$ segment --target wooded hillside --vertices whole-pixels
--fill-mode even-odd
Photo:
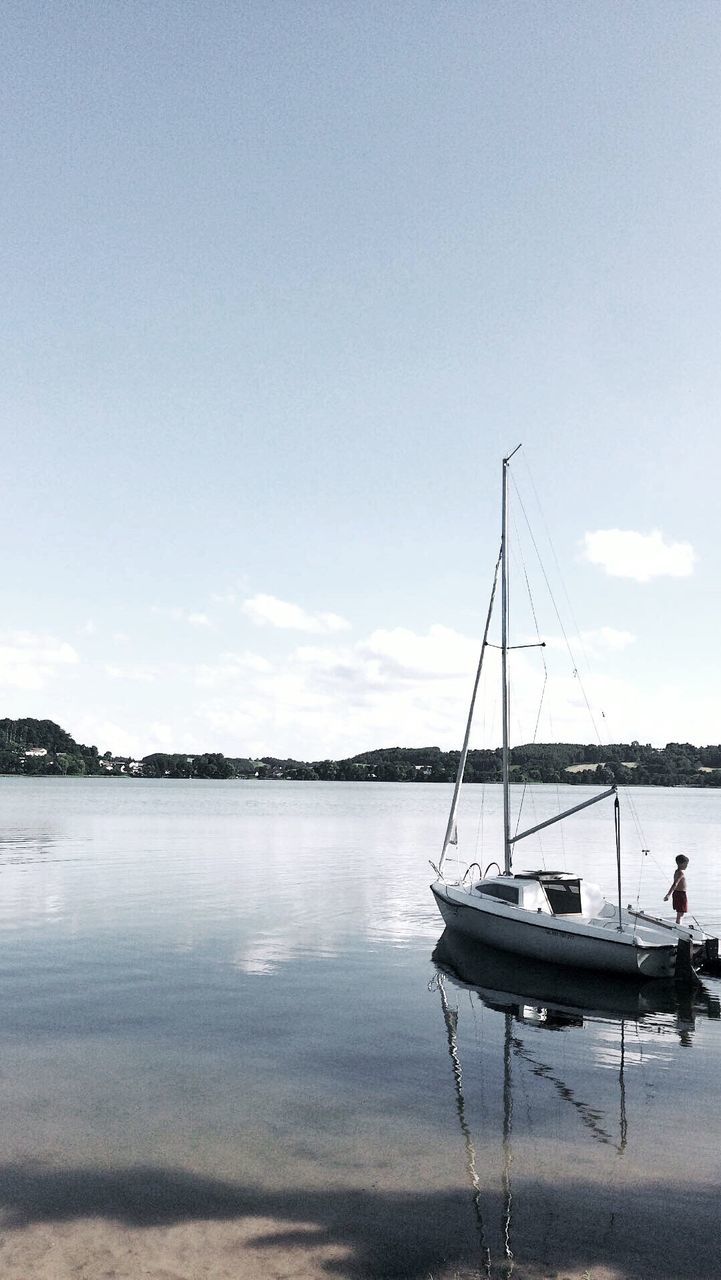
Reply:
[[[183,753],[153,753],[138,760],[113,756],[109,750],[100,755],[97,747],[78,743],[52,720],[0,719],[0,774],[103,774],[165,778],[231,779],[248,778],[337,781],[454,782],[461,753],[433,747],[419,748],[392,747],[367,751],[346,759],[305,761],[267,756],[258,759],[225,757],[221,752]],[[695,746],[689,743],[669,743],[660,748],[636,742],[606,745],[555,743],[519,745],[510,750],[513,782],[589,784],[615,782],[628,785],[691,786],[721,786],[721,745]],[[470,783],[501,781],[501,748],[469,751],[465,777]]]

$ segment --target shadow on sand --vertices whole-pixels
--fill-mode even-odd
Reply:
[[[286,1229],[253,1241],[270,1249],[289,1244],[338,1245],[348,1254],[343,1263],[327,1263],[328,1272],[365,1280],[424,1280],[442,1274],[501,1276],[510,1274],[508,1258],[500,1257],[490,1270],[482,1265],[467,1188],[455,1192],[397,1193],[302,1190],[275,1192],[159,1167],[134,1167],[104,1172],[80,1168],[57,1171],[7,1165],[0,1167],[0,1203],[5,1231],[42,1223],[63,1223],[82,1218],[104,1218],[135,1228],[170,1226],[190,1221],[240,1221],[246,1218],[275,1218]],[[514,1274],[531,1280],[551,1274],[578,1273],[604,1264],[625,1280],[697,1280],[698,1276],[718,1274],[719,1236],[716,1188],[709,1185],[649,1184],[623,1188],[605,1188],[576,1181],[560,1186],[525,1180],[516,1186],[517,1222],[512,1241]],[[499,1219],[502,1209],[499,1193],[483,1192],[486,1220]],[[678,1227],[678,1221],[694,1222],[694,1248]],[[287,1223],[297,1221],[299,1230],[287,1232]]]

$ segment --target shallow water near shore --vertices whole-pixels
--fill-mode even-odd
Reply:
[[[663,983],[644,987],[565,974],[470,950],[444,931],[428,888],[445,824],[451,788],[426,784],[343,784],[2,778],[0,844],[0,1101],[4,1138],[0,1177],[0,1265],[4,1277],[200,1277],[340,1276],[446,1280],[458,1276],[688,1278],[718,1274],[721,1232],[718,1218],[721,982],[710,980],[692,996]],[[624,900],[662,913],[676,853],[688,853],[690,909],[711,933],[721,933],[721,893],[718,874],[721,791],[638,788],[623,798]],[[603,804],[543,833],[522,863],[575,868],[615,893],[612,815]],[[490,862],[499,849],[501,788],[468,787],[459,826],[466,861]],[[586,788],[528,787],[523,810],[532,822],[592,794]]]

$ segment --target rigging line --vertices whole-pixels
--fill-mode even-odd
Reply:
[[[538,643],[542,642],[538,623],[532,591],[528,575],[515,517],[513,514],[513,524],[516,537],[516,553],[519,558],[524,578]],[[541,653],[544,669],[546,668],[545,655]]]
[[[476,858],[482,857],[483,845],[483,826],[484,812],[485,790],[485,782],[481,782],[481,803],[479,811],[476,830],[475,847]]]
[[[651,851],[647,848],[642,848],[641,853],[639,876],[636,901],[636,908],[639,909],[640,905],[641,889],[645,859]]]
[[[591,674],[591,668],[581,633],[566,586],[562,569],[551,535],[526,454],[523,458],[530,487],[534,497],[542,525],[555,565],[563,594],[567,605],[569,616],[578,636],[579,644],[588,673]]]
[[[552,1085],[561,1100],[568,1103],[575,1111],[582,1124],[587,1128],[595,1140],[605,1145],[616,1145],[611,1136],[601,1123],[604,1113],[597,1107],[577,1098],[573,1091],[559,1075],[546,1063],[532,1055],[526,1048],[520,1037],[516,1035],[512,1040],[514,1053],[529,1065],[533,1074],[539,1079],[545,1080]]]
[[[618,787],[624,797],[624,802],[628,805],[640,844],[642,848],[646,847],[647,843],[643,826],[632,795],[628,786]]]
[[[536,825],[536,820],[544,816],[546,810],[538,809],[535,792],[531,789],[530,796],[530,800],[534,822],[533,825]],[[537,838],[539,854],[544,870],[546,867],[546,861],[543,838],[543,834],[539,833]]]
[[[619,791],[623,793],[634,823],[636,833],[642,844],[645,844],[645,836],[633,797],[628,786],[624,785],[619,785]]]
[[[563,823],[559,823],[558,835],[560,842],[563,869],[567,870],[567,863],[565,837],[565,827]],[[549,713],[549,722],[550,734],[552,741],[557,741],[553,718],[553,714]],[[558,781],[555,783],[556,789],[557,804],[560,812],[562,806],[560,792],[560,785]]]
[[[544,565],[522,500],[512,476],[517,499],[527,525],[528,530],[559,626],[570,658],[573,666],[573,673],[579,684],[585,705],[599,745],[603,745],[603,741],[593,714],[571,645]]]
[[[542,711],[548,678],[548,672],[544,662],[544,677],[532,741],[535,744],[537,737]],[[524,782],[516,820],[514,835],[518,835],[522,813],[528,787],[528,783]],[[542,858],[545,867],[545,860],[542,853]]]
[[[641,849],[646,848],[648,844],[640,817],[630,789],[631,783],[619,784],[618,790],[620,794],[623,794],[625,804],[629,808]],[[606,730],[608,739],[619,738],[616,732],[611,730],[608,716],[604,713],[604,718],[606,721]]]
[[[536,554],[546,587],[553,606],[553,612],[555,612],[558,624],[561,628],[561,633],[574,670],[574,676],[578,681],[585,705],[587,708],[590,721],[593,725],[593,730],[599,743],[602,744],[602,738],[592,710],[589,703],[587,691],[585,689],[584,683],[580,676],[578,665],[576,661],[574,653],[571,648],[571,644],[562,619],[551,584],[539,551],[537,541],[531,528],[529,519],[520,494],[515,484],[517,502],[524,514],[524,519],[528,528],[530,539]],[[579,642],[582,654],[584,651],[582,642],[579,635]],[[580,628],[574,623],[577,633]]]
[[[664,878],[666,877],[666,872],[664,869],[654,856],[652,850],[649,848],[646,852],[658,871],[659,871]]]
[[[516,544],[515,553],[520,562],[529,602],[537,639],[540,645],[542,644],[534,600],[514,512],[512,518]],[[548,677],[548,670],[543,649],[541,647],[541,654],[544,676],[532,739],[532,744],[536,744]],[[524,782],[516,818],[515,834],[517,834],[519,826],[527,791],[528,783]]]
[[[655,860],[648,845],[640,818],[629,787],[619,785],[618,792],[623,795],[624,803],[628,808],[633,822],[641,853],[639,872],[639,878],[636,903],[639,908],[645,857],[650,856],[659,870],[663,873],[663,870]]]
[[[465,769],[475,708],[476,699],[481,678],[485,654],[488,643],[488,635],[492,618],[499,571],[502,565],[504,556],[504,544],[502,539],[495,567],[491,593],[479,659],[477,667],[462,749],[460,754],[452,801],[438,869],[439,875],[442,871],[443,865],[456,823],[456,816]]]

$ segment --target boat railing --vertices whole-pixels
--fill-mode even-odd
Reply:
[[[689,932],[693,932],[694,925],[683,925],[679,926],[672,922],[651,914],[642,910],[633,910],[630,905],[627,908],[627,914],[643,922],[647,922],[675,933],[679,927],[687,929]]]

